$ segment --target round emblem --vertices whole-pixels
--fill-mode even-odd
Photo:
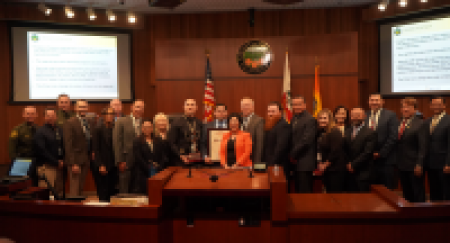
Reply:
[[[273,60],[273,54],[268,43],[258,40],[251,40],[240,47],[239,51],[237,55],[237,61],[241,69],[245,72],[251,74],[260,74],[264,72],[268,69],[270,65]]]

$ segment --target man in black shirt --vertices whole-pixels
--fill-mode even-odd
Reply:
[[[178,161],[178,164],[182,165],[187,163],[190,161],[196,161],[201,160],[201,156],[200,152],[202,139],[201,141],[203,126],[202,122],[199,119],[195,117],[198,108],[195,99],[187,99],[184,104],[184,116],[177,118],[179,119],[174,120],[169,131],[168,136],[168,140],[175,150],[181,155],[182,161]]]
[[[55,108],[45,108],[44,115],[45,123],[42,127],[38,128],[34,139],[35,141],[36,150],[37,170],[39,175],[44,175],[52,186],[53,186],[59,195],[63,189],[63,151],[62,128],[56,125],[57,117]],[[48,187],[44,180],[39,180],[39,187]]]
[[[277,164],[284,167],[286,175],[289,171],[287,170],[289,163],[289,154],[291,134],[291,127],[284,119],[281,114],[282,109],[281,105],[277,102],[271,102],[268,106],[267,114],[267,118],[265,124],[265,128],[263,152],[263,160],[267,166],[273,166]]]

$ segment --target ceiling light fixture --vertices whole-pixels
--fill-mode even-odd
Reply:
[[[116,16],[112,10],[108,9],[107,11],[106,9],[106,14],[108,19],[110,22],[114,22],[116,20]]]
[[[72,18],[74,17],[74,13],[73,9],[69,6],[67,4],[64,8],[65,13],[67,18]]]
[[[406,7],[407,3],[407,0],[399,0],[398,4],[399,4],[400,7]]]
[[[47,7],[44,3],[40,3],[39,5],[38,3],[38,9],[43,12],[46,16],[49,16],[51,14],[52,10],[51,8]]]
[[[127,14],[128,22],[133,24],[136,23],[137,19],[135,14],[132,12],[128,12]]]
[[[90,20],[92,21],[96,19],[97,17],[94,10],[93,11],[92,7],[90,7],[86,9],[86,11],[88,15]]]
[[[378,9],[381,11],[385,11],[387,6],[388,5],[384,2],[382,2],[378,4]]]

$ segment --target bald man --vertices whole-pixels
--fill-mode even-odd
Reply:
[[[132,112],[129,116],[121,117],[116,121],[114,126],[113,133],[113,144],[115,156],[115,160],[118,170],[119,186],[118,184],[119,193],[128,193],[130,185],[130,168],[132,168],[133,159],[133,142],[136,137],[140,136],[141,130],[142,121],[142,117],[144,113],[145,104],[143,100],[136,100],[133,104],[131,108]]]
[[[10,159],[13,160],[17,158],[35,158],[34,140],[34,136],[36,132],[36,126],[35,122],[37,115],[36,108],[33,106],[28,106],[24,108],[22,115],[24,122],[17,126],[12,129],[9,140],[8,148]],[[33,186],[37,186],[38,180],[37,180],[35,164],[33,164],[29,171],[29,174],[33,182]]]
[[[58,108],[56,112],[57,120],[56,124],[61,127],[62,127],[67,120],[75,116],[75,114],[71,109],[71,101],[69,95],[65,94],[59,94],[57,102],[57,106]]]
[[[110,101],[110,105],[109,105],[114,111],[114,122],[121,117],[124,117],[124,115],[122,112],[122,102],[118,99],[114,99]],[[104,119],[103,116],[98,119],[97,125],[99,125],[103,124]]]
[[[353,192],[370,192],[370,184],[373,162],[373,154],[376,148],[377,140],[377,134],[375,130],[370,129],[364,121],[366,119],[365,112],[361,107],[352,108],[351,115],[351,121],[352,125],[350,129],[345,130],[345,140],[348,146],[346,146],[348,150],[349,161],[347,165],[347,170],[346,191]]]
[[[203,129],[203,124],[195,115],[198,109],[197,102],[193,99],[187,99],[184,103],[184,115],[173,121],[170,129],[168,135],[168,140],[175,150],[182,156],[182,160],[177,162],[180,166],[189,161],[195,161],[201,159],[200,150],[202,147],[201,140]]]

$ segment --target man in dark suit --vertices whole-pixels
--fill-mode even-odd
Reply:
[[[272,166],[276,164],[283,166],[285,170],[284,172],[287,173],[287,169],[289,164],[289,160],[291,133],[291,126],[286,122],[281,113],[283,107],[277,102],[271,102],[268,106],[268,110],[267,119],[265,123],[265,127],[263,155],[263,160],[268,166]]]
[[[100,201],[109,201],[111,196],[115,193],[117,175],[114,156],[113,138],[114,119],[115,113],[112,107],[107,107],[102,110],[102,123],[97,125],[93,131],[93,150],[95,153],[95,160],[93,161],[94,169],[98,174],[97,189],[97,193]]]
[[[446,107],[444,97],[436,96],[431,99],[430,107],[434,114],[433,116],[426,121],[425,126],[429,128],[431,134],[429,138],[429,148],[426,160],[426,164],[428,176],[428,180],[430,189],[430,200],[435,201],[450,200],[450,116],[447,115],[445,111]]]
[[[369,100],[370,111],[365,122],[369,128],[377,132],[377,137],[378,141],[373,155],[374,159],[374,171],[373,180],[374,184],[380,184],[385,186],[390,190],[397,188],[397,182],[395,174],[396,157],[395,150],[398,134],[398,127],[399,123],[396,114],[389,110],[383,108],[384,101],[381,95],[382,94],[374,93],[370,95]]]
[[[300,193],[312,193],[313,187],[313,172],[316,167],[316,124],[315,120],[307,110],[306,112],[306,104],[303,96],[299,96],[292,99],[293,117],[291,122],[292,136],[292,147],[290,153],[291,162],[290,174],[285,175],[289,179],[291,172],[294,179],[295,187],[295,192]]]
[[[57,118],[56,113],[56,109],[51,107],[47,107],[44,112],[45,123],[42,127],[38,128],[34,137],[36,149],[36,161],[38,168],[38,175],[44,175],[52,187],[54,187],[57,194],[61,194],[63,190],[63,165],[64,151],[62,137],[63,137],[62,128],[56,124]],[[39,187],[48,187],[44,180],[39,180]]]
[[[241,109],[243,117],[243,123],[241,129],[246,132],[250,133],[252,140],[252,150],[251,159],[253,163],[258,163],[262,162],[264,138],[264,119],[260,117],[254,113],[254,101],[250,98],[246,97],[241,100]]]
[[[136,100],[131,107],[132,113],[128,116],[118,118],[114,125],[113,134],[113,142],[115,157],[115,161],[118,171],[118,185],[119,193],[128,193],[130,186],[130,178],[131,174],[130,169],[132,168],[133,158],[133,140],[141,134],[142,117],[144,113],[145,104],[143,100]]]
[[[417,101],[413,98],[406,97],[401,102],[402,121],[398,129],[398,138],[397,155],[398,167],[400,175],[400,180],[403,191],[403,197],[411,202],[425,202],[425,191],[423,170],[423,166],[428,147],[429,135],[429,129],[422,120],[414,115],[417,104]]]
[[[86,116],[88,109],[88,102],[84,100],[78,100],[75,105],[76,116],[69,119],[64,123],[63,130],[64,137],[63,138],[66,156],[65,161],[68,167],[68,171],[70,184],[69,194],[72,196],[80,196],[82,192],[87,174],[90,167],[90,161],[94,156],[91,149],[91,131],[95,125]]]
[[[214,117],[216,118],[212,121],[205,124],[204,124],[203,128],[202,139],[202,153],[204,156],[207,163],[211,162],[210,156],[208,156],[208,150],[207,152],[208,146],[208,129],[228,129],[227,118],[228,113],[227,109],[227,105],[219,103],[215,106]]]
[[[373,160],[373,154],[377,141],[377,136],[376,132],[370,129],[364,121],[365,117],[364,109],[359,107],[352,109],[351,116],[352,127],[345,132],[346,146],[344,146],[348,149],[347,153],[349,157],[349,162],[347,165],[347,169],[348,173],[346,185],[346,191],[355,192],[370,192],[370,183]]]
[[[201,141],[203,130],[203,124],[195,115],[198,109],[195,99],[187,99],[184,103],[184,115],[174,120],[169,131],[168,136],[168,140],[171,145],[179,153],[181,157],[181,161],[175,162],[181,165],[185,164],[191,161],[197,161],[202,159],[200,151],[202,147]]]

